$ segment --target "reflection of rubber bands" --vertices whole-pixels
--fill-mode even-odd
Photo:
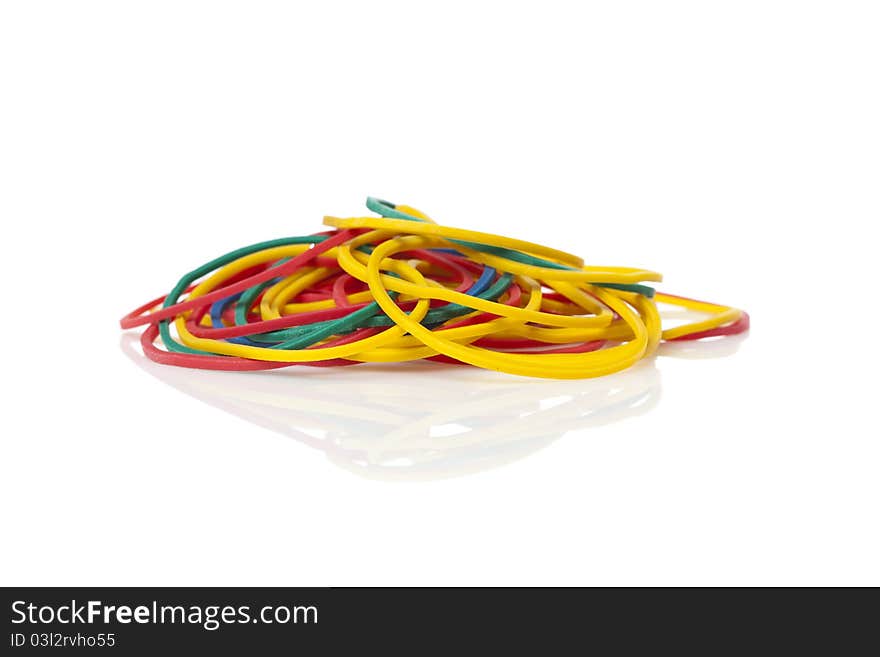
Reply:
[[[168,295],[142,305],[121,319],[123,329],[148,324],[141,341],[146,355],[156,362],[194,368],[247,371],[306,364],[316,366],[350,365],[360,362],[397,362],[423,359],[467,364],[520,375],[551,378],[587,378],[622,370],[653,354],[661,340],[680,341],[731,335],[748,330],[749,316],[738,309],[657,292],[643,283],[662,280],[658,273],[635,268],[586,266],[576,256],[537,244],[496,235],[437,225],[416,209],[370,199],[367,206],[384,216],[346,219],[324,217],[334,231],[259,243],[228,253],[186,274]],[[662,329],[656,303],[676,305],[707,316],[690,324]],[[160,337],[165,350],[154,344]]]
[[[660,398],[660,371],[646,363],[608,380],[508,382],[505,386],[479,386],[479,378],[462,369],[434,379],[422,366],[409,367],[406,378],[380,376],[365,386],[361,376],[312,376],[306,385],[292,388],[286,376],[226,376],[211,372],[189,372],[155,365],[138,356],[131,335],[122,340],[123,353],[143,370],[163,382],[210,405],[323,452],[335,464],[363,476],[392,480],[432,479],[463,475],[503,465],[535,453],[573,430],[582,430],[650,412]],[[694,347],[715,347],[712,342]],[[442,427],[455,433],[436,430]]]

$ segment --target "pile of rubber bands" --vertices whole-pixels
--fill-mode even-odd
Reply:
[[[265,370],[296,365],[329,366],[426,360],[465,364],[525,376],[563,379],[595,377],[622,370],[654,354],[661,341],[697,340],[746,332],[750,318],[742,310],[657,292],[644,283],[661,281],[661,274],[636,268],[585,265],[578,256],[530,242],[474,231],[440,226],[414,208],[369,198],[366,206],[379,216],[347,218],[324,217],[330,231],[263,242],[232,251],[184,275],[170,293],[140,306],[120,320],[123,329],[146,325],[141,341],[145,355],[155,362],[185,367],[220,370]],[[663,330],[656,302],[674,305],[706,315],[705,319]]]

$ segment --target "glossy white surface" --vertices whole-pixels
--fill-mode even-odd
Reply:
[[[0,211],[4,232],[3,410],[1,584],[880,584],[876,308],[873,296],[880,195],[877,9],[870,3],[610,4],[449,2],[430,10],[417,3],[324,3],[308,9],[279,4],[155,3],[142,7],[110,3],[4,4],[0,10]],[[443,223],[505,233],[578,252],[593,263],[646,266],[665,273],[663,290],[743,306],[753,317],[749,337],[672,349],[628,372],[591,381],[536,381],[433,364],[245,374],[193,372],[151,365],[115,323],[124,312],[165,291],[187,270],[240,244],[319,230],[322,214],[357,215],[368,193],[417,206]]]

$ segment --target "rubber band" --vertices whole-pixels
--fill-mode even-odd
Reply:
[[[662,281],[660,273],[633,267],[586,265],[580,257],[548,246],[494,234],[444,226],[414,208],[369,198],[366,206],[381,216],[323,219],[332,230],[256,243],[220,256],[182,276],[169,293],[137,307],[119,321],[123,329],[147,326],[140,339],[146,357],[159,363],[190,368],[248,371],[303,365],[334,366],[419,360],[463,364],[524,376],[562,379],[596,377],[623,370],[653,355],[662,341],[703,340],[745,333],[751,324],[748,314],[735,308],[656,291],[650,284]],[[657,303],[681,307],[705,317],[689,323],[664,329]]]

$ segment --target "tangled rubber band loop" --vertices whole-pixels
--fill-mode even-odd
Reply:
[[[295,365],[330,366],[427,360],[470,365],[524,376],[562,379],[595,377],[619,371],[653,355],[662,341],[699,340],[739,334],[749,330],[749,315],[735,308],[657,292],[648,284],[661,281],[660,273],[636,268],[587,265],[575,255],[538,244],[492,234],[438,225],[417,209],[369,198],[366,206],[379,216],[323,219],[333,230],[257,243],[217,258],[183,276],[169,294],[141,305],[121,320],[122,329],[147,326],[140,339],[146,357],[159,363],[192,368],[241,371],[272,369]],[[677,306],[706,317],[664,330],[657,303]]]

